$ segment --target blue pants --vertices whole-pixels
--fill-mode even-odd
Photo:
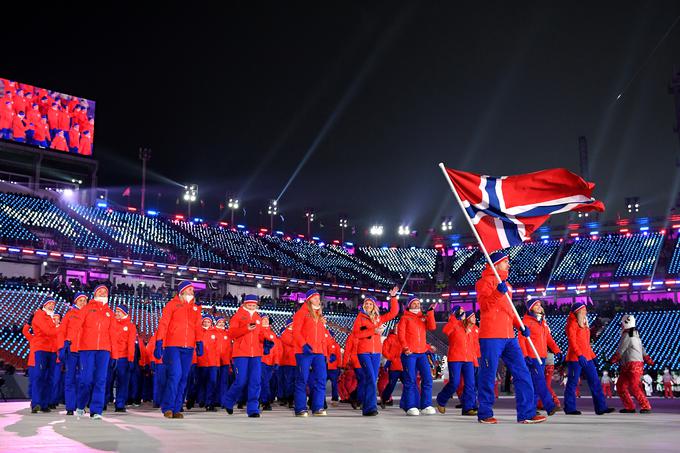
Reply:
[[[459,386],[462,374],[464,381],[464,388],[461,400],[464,412],[473,409],[476,403],[476,398],[475,377],[474,366],[472,362],[448,362],[449,376],[449,381],[442,389],[437,396],[437,405],[445,407],[455,393]]]
[[[106,380],[108,367],[110,358],[110,352],[101,350],[81,350],[79,354],[80,378],[78,386],[77,408],[83,410],[89,402],[91,414],[101,414],[105,403]]]
[[[222,365],[219,369],[218,384],[216,388],[215,397],[214,401],[216,405],[219,404],[221,405],[228,390],[230,385],[229,381],[229,377],[230,365]]]
[[[271,383],[273,371],[273,366],[265,364],[261,364],[261,385],[260,396],[259,401],[263,404],[271,403],[273,399],[271,391]]]
[[[279,370],[281,379],[279,389],[279,397],[284,399],[288,401],[292,401],[294,393],[294,389],[296,376],[296,367],[287,365],[285,366],[280,366]]]
[[[163,353],[163,360],[166,370],[166,381],[161,404],[161,408],[162,412],[170,411],[177,414],[181,411],[184,401],[187,378],[191,367],[194,348],[174,347],[165,347]]]
[[[409,355],[402,354],[401,357],[403,369],[404,389],[402,399],[406,410],[413,408],[424,409],[432,405],[432,377],[430,365],[426,353],[413,353]],[[418,394],[416,372],[420,373],[421,381],[420,397]]]
[[[294,409],[297,414],[307,410],[307,386],[309,386],[312,412],[323,410],[325,399],[325,384],[327,379],[326,370],[326,360],[324,354],[296,354],[297,371],[295,380],[294,403]]]
[[[340,369],[332,369],[327,371],[327,377],[331,382],[331,401],[339,401],[338,385],[338,381],[340,373]]]
[[[67,411],[73,411],[76,409],[77,401],[77,386],[79,375],[79,367],[78,363],[79,359],[79,353],[70,352],[66,357],[64,381],[65,407]]]
[[[33,396],[36,392],[32,389],[35,383],[36,378],[36,374],[35,367],[33,366],[27,366],[27,374],[29,382],[28,389],[28,397],[32,400],[31,405],[32,408],[33,404]]]
[[[32,388],[32,400],[31,407],[39,406],[43,409],[47,409],[50,403],[51,395],[50,381],[52,380],[52,376],[56,363],[56,354],[52,352],[42,351],[36,351],[34,356],[35,358],[35,365],[32,371],[34,376],[31,380]]]
[[[512,375],[515,391],[517,421],[532,419],[536,414],[536,407],[534,403],[534,390],[529,371],[526,365],[522,351],[516,338],[501,338],[497,339],[481,338],[480,343],[482,358],[479,369],[479,405],[478,420],[493,417],[493,406],[495,399],[494,387],[499,358],[501,358]]]
[[[116,360],[115,376],[116,386],[116,391],[115,406],[117,409],[121,408],[125,408],[129,392],[130,377],[129,366],[129,362],[127,358],[120,358]]]
[[[52,387],[51,404],[57,405],[64,401],[64,372],[63,374],[64,367],[64,363],[55,363],[52,376]]]
[[[112,402],[113,402],[113,389],[114,381],[116,370],[116,360],[111,358],[109,362],[106,381],[105,406]]]
[[[224,397],[223,407],[227,409],[233,409],[234,404],[241,398],[242,392],[247,391],[247,400],[246,411],[248,415],[259,413],[259,399],[261,387],[260,383],[261,379],[261,357],[234,357],[232,360],[235,371],[235,380]]]
[[[534,388],[534,405],[537,406],[539,398],[543,404],[544,409],[548,412],[551,412],[556,408],[550,392],[547,386],[545,376],[545,358],[541,358],[542,364],[539,364],[535,358],[531,358],[531,364],[529,368]]]
[[[167,376],[166,367],[164,363],[157,363],[155,366],[155,370],[153,376],[153,399],[154,405],[160,406],[162,401],[163,396],[167,380]]]
[[[582,372],[584,372],[590,389],[592,394],[593,402],[596,413],[603,413],[607,408],[607,403],[601,385],[595,365],[593,360],[589,360],[587,366],[582,368],[578,362],[567,362],[568,366],[568,376],[564,394],[565,412],[572,412],[576,410],[576,388]]]
[[[130,376],[129,381],[129,386],[128,401],[137,402],[141,401],[142,377],[141,369],[137,362],[135,363],[131,371],[129,371]]]
[[[198,368],[196,364],[192,364],[189,371],[185,388],[185,393],[184,397],[187,401],[196,402],[199,397],[199,383]]]
[[[392,400],[392,394],[395,388],[398,381],[401,380],[403,387],[403,380],[402,371],[397,371],[389,370],[388,376],[389,376],[387,385],[385,387],[381,395],[381,400],[383,403]]]
[[[364,397],[365,388],[364,377],[364,373],[362,368],[354,368],[355,374],[357,380],[356,395],[356,400],[363,403]]]
[[[207,406],[212,406],[218,403],[214,400],[215,396],[215,391],[217,384],[218,367],[213,366],[209,367],[196,367],[198,378],[198,399],[199,403],[203,403]]]
[[[380,353],[363,353],[358,355],[359,360],[364,374],[364,388],[362,404],[362,413],[367,414],[374,411],[377,411],[377,381],[380,364]]]

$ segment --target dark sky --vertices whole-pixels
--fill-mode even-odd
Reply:
[[[25,25],[15,20],[0,32],[3,49],[0,65],[1,76],[97,100],[95,153],[100,162],[100,182],[119,203],[123,187],[133,185],[133,204],[138,204],[141,171],[137,155],[140,144],[153,148],[147,207],[157,207],[175,213],[178,190],[170,181],[198,183],[206,207],[193,210],[207,219],[219,218],[218,206],[228,192],[240,194],[250,228],[269,224],[262,214],[268,199],[279,195],[308,151],[313,151],[280,200],[286,230],[304,231],[303,209],[313,207],[321,224],[312,229],[328,240],[338,237],[337,214],[346,212],[357,229],[357,240],[372,222],[384,223],[390,237],[402,221],[421,231],[457,210],[436,165],[440,160],[455,168],[500,176],[563,166],[578,172],[577,136],[586,135],[590,144],[591,178],[597,185],[596,194],[609,206],[605,218],[616,218],[626,196],[640,196],[644,214],[663,215],[670,201],[680,147],[674,124],[673,98],[667,93],[673,65],[680,65],[680,23],[650,57],[653,49],[680,13],[680,1],[596,2],[392,2],[263,2],[225,2],[226,11],[193,8],[125,11],[118,4],[96,14],[88,10],[25,12]]]

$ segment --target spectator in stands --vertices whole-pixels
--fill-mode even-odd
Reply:
[[[201,340],[201,310],[195,300],[193,283],[184,280],[178,286],[177,295],[167,303],[163,310],[157,329],[154,350],[154,357],[158,360],[162,359],[166,369],[166,380],[162,398],[161,409],[165,418],[180,419],[184,418],[181,412],[184,401],[185,390],[195,347],[197,356],[203,356],[203,344]]]
[[[566,360],[568,365],[568,376],[564,395],[565,405],[564,410],[567,415],[581,415],[576,406],[576,393],[582,371],[585,373],[593,398],[593,402],[596,414],[600,415],[613,412],[614,408],[609,408],[603,393],[596,367],[593,360],[596,356],[590,345],[590,329],[588,323],[586,305],[580,301],[572,305],[566,326],[566,332],[569,346]]]
[[[34,350],[35,363],[34,371],[36,371],[34,384],[32,387],[32,399],[31,403],[32,413],[43,412],[50,412],[49,408],[51,395],[50,379],[55,365],[55,356],[54,345],[56,341],[57,332],[57,328],[52,318],[56,302],[52,299],[47,299],[43,303],[41,308],[35,312],[33,318],[31,326],[32,327],[34,336],[31,344]]]
[[[84,409],[89,404],[91,418],[95,420],[102,420],[101,416],[105,403],[106,379],[111,353],[114,316],[108,305],[109,291],[105,285],[98,285],[93,292],[93,297],[83,309],[83,318],[78,347],[79,351],[80,379],[78,390],[76,415],[80,417],[84,415]]]
[[[641,379],[644,371],[644,364],[653,365],[653,361],[646,353],[641,341],[639,333],[636,328],[635,316],[631,315],[625,315],[622,320],[621,325],[622,329],[621,336],[617,351],[611,359],[611,363],[620,363],[620,375],[617,384],[617,392],[624,406],[620,411],[622,413],[635,413],[635,405],[631,398],[631,392],[640,406],[640,413],[651,413],[651,406],[640,386]]]

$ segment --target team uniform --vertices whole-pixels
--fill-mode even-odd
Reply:
[[[35,362],[33,370],[31,402],[31,406],[34,413],[39,411],[46,412],[50,412],[49,406],[51,402],[51,391],[50,383],[52,374],[56,364],[55,346],[57,334],[57,328],[52,317],[52,312],[48,312],[45,306],[49,304],[55,304],[54,300],[49,299],[43,303],[43,307],[36,311],[33,318],[31,326],[33,331],[33,337],[31,341],[31,347],[34,352],[34,358]]]

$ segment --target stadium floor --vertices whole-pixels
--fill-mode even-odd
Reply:
[[[676,451],[680,442],[680,400],[667,401],[655,398],[651,402],[656,411],[650,415],[612,414],[598,417],[591,412],[590,397],[579,399],[579,406],[586,411],[582,416],[569,416],[559,413],[540,425],[519,425],[515,423],[513,398],[504,397],[496,404],[500,425],[492,426],[477,424],[476,419],[455,415],[458,411],[451,408],[451,414],[408,418],[397,408],[389,408],[374,418],[364,418],[345,404],[330,409],[328,417],[302,419],[293,417],[290,411],[277,407],[259,419],[249,419],[237,410],[232,417],[223,412],[213,413],[190,411],[183,420],[165,420],[159,411],[146,406],[131,409],[125,415],[106,412],[103,420],[95,422],[88,417],[81,419],[65,416],[63,411],[52,414],[30,414],[28,401],[0,403],[0,452],[48,451],[53,452],[117,451],[151,453],[168,451],[193,453],[215,451],[301,452],[306,451],[341,452],[357,451],[368,452],[419,451],[519,451],[523,452],[543,450],[578,452],[594,451]]]

